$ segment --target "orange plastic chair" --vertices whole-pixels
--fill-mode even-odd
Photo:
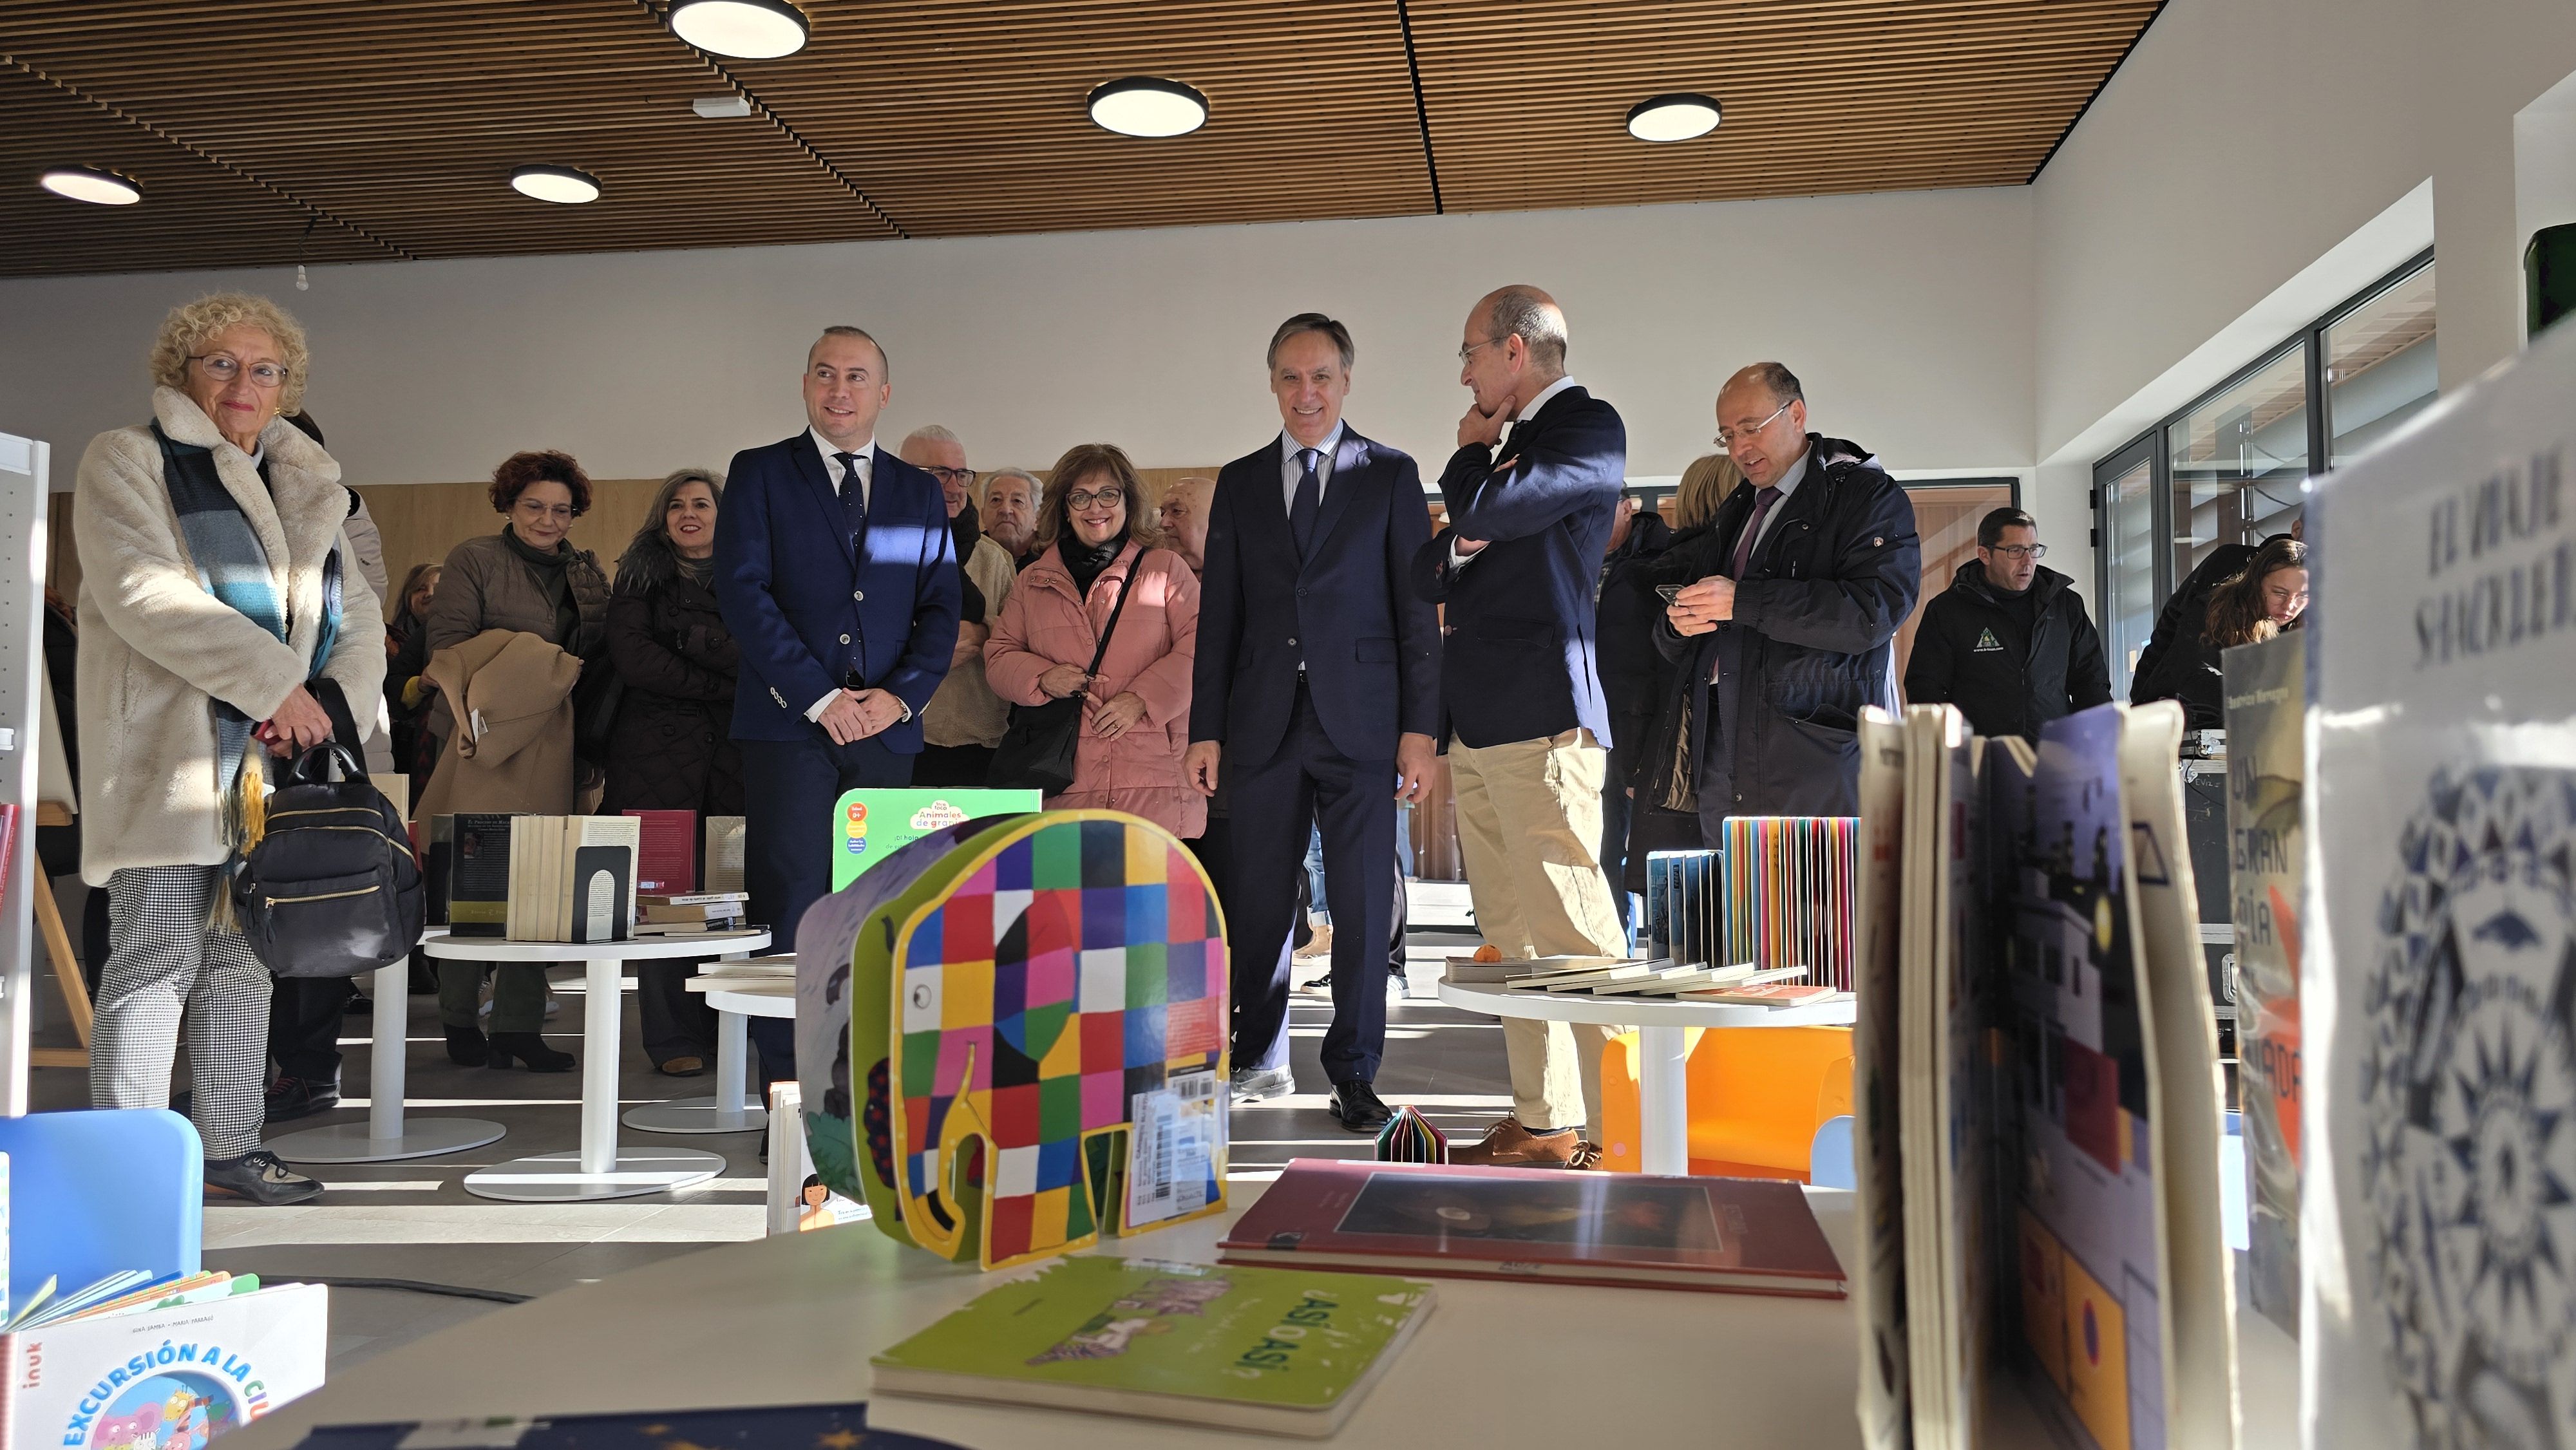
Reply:
[[[1694,1175],[1808,1180],[1813,1135],[1824,1120],[1852,1112],[1852,1029],[1835,1026],[1697,1029],[1687,1036],[1689,1172]],[[1601,1059],[1604,1167],[1614,1171],[1640,1172],[1637,1036],[1630,1032],[1610,1041]]]

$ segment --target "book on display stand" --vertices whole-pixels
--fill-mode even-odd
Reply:
[[[2298,986],[2304,865],[2301,816],[2305,791],[2305,631],[2294,631],[2271,640],[2227,650],[2221,655],[2229,748],[2227,769],[2240,1087],[2249,1214],[2248,1297],[2253,1306],[2295,1337],[2298,1332],[2298,1236],[2302,1067]]]

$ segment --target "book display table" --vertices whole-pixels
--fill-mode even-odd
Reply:
[[[623,1124],[644,1131],[677,1134],[717,1133],[760,1130],[766,1126],[768,1114],[747,1093],[749,1051],[746,1036],[747,1016],[791,1018],[796,1014],[793,977],[700,977],[687,983],[689,990],[702,992],[717,1017],[716,1092],[711,1096],[642,1105],[625,1112]]]
[[[1447,1005],[1492,1016],[1637,1028],[1640,1040],[1639,1117],[1641,1166],[1646,1173],[1679,1176],[1688,1174],[1687,1060],[1684,1029],[1848,1025],[1856,1020],[1855,1001],[1786,1008],[1511,990],[1501,984],[1441,982],[1439,999]]]
[[[581,1147],[576,1151],[529,1156],[475,1171],[462,1184],[478,1196],[522,1202],[569,1202],[642,1195],[691,1185],[714,1177],[725,1166],[721,1156],[701,1151],[671,1148],[621,1149],[618,1140],[622,965],[631,961],[707,956],[740,957],[769,946],[767,930],[749,931],[595,944],[511,941],[488,937],[437,937],[422,948],[434,958],[511,963],[581,963],[585,974]]]
[[[405,1098],[409,960],[405,958],[374,972],[368,1118],[363,1123],[340,1123],[293,1132],[268,1139],[264,1146],[292,1163],[372,1163],[436,1156],[484,1146],[505,1136],[501,1123],[471,1118],[406,1119]],[[444,937],[444,928],[437,928],[430,937]]]

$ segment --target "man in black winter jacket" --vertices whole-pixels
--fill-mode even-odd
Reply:
[[[1602,798],[1603,833],[1600,859],[1623,925],[1628,922],[1630,902],[1624,886],[1633,789],[1640,772],[1657,713],[1670,693],[1675,669],[1654,643],[1663,603],[1647,576],[1646,566],[1669,547],[1673,532],[1656,511],[1641,511],[1635,495],[1624,495],[1620,502],[1599,578],[1595,634],[1598,672],[1610,713],[1612,733]]]
[[[1951,587],[1926,604],[1904,679],[1906,700],[1914,704],[1954,703],[1981,736],[2019,735],[2035,743],[2042,723],[2110,700],[2107,669],[2100,638],[2069,578],[2036,562],[2045,552],[2032,517],[2019,509],[2001,508],[1989,512],[1979,524],[1977,558],[1959,567]]]
[[[1719,436],[1747,480],[1726,498],[1687,562],[1689,583],[1674,596],[1656,636],[1689,683],[1689,748],[1704,839],[1715,840],[1721,820],[1736,815],[1857,815],[1857,717],[1863,705],[1895,706],[1892,641],[1921,594],[1920,547],[1911,500],[1864,447],[1806,431],[1807,408],[1798,379],[1779,363],[1760,363],[1734,374],[1717,397]]]

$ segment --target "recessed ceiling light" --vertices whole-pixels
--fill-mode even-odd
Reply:
[[[1650,142],[1672,142],[1696,138],[1718,128],[1722,118],[1720,103],[1709,96],[1692,93],[1671,93],[1649,98],[1631,109],[1626,122],[1629,133],[1637,139]]]
[[[63,166],[48,169],[39,176],[39,183],[44,189],[69,199],[102,205],[119,206],[135,204],[141,199],[139,183],[108,169],[86,166]]]
[[[1156,138],[1177,136],[1193,132],[1206,122],[1210,110],[1204,94],[1179,82],[1149,77],[1128,77],[1103,84],[1088,94],[1090,118],[1105,129],[1127,136]]]
[[[533,165],[516,168],[509,181],[515,190],[534,199],[565,204],[580,204],[596,200],[602,190],[597,178],[577,169],[546,165]]]
[[[810,24],[802,11],[788,0],[676,0],[669,10],[669,23],[680,38],[696,48],[715,54],[738,58],[769,59],[791,55],[804,47],[810,35]]]
[[[740,94],[695,98],[691,104],[693,112],[702,119],[747,118],[753,113],[748,99]]]

